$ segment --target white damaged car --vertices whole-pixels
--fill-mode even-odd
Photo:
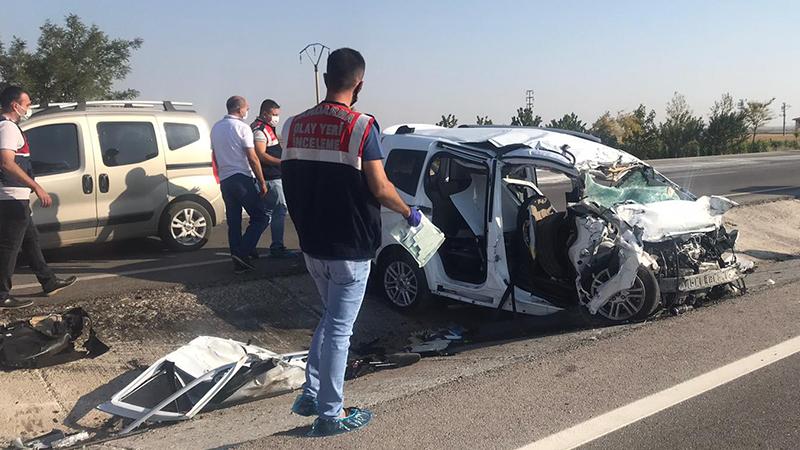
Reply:
[[[596,137],[562,130],[513,127],[474,127],[450,128],[411,124],[390,127],[382,135],[386,173],[408,204],[416,205],[446,236],[436,255],[422,268],[388,233],[401,220],[395,213],[383,215],[383,242],[376,258],[377,278],[387,299],[401,309],[417,308],[438,296],[497,309],[511,310],[533,315],[550,315],[568,308],[577,308],[596,323],[611,324],[644,320],[661,309],[679,311],[707,297],[744,290],[744,274],[753,264],[737,258],[734,248],[737,232],[724,229],[721,216],[736,203],[720,196],[695,197],[634,156],[600,143]]]

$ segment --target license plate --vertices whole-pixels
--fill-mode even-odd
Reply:
[[[741,277],[736,267],[731,267],[723,269],[689,276],[681,279],[677,290],[685,292],[708,288],[722,284],[733,282]]]

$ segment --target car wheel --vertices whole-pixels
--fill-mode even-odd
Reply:
[[[431,297],[424,271],[418,265],[414,259],[404,251],[394,251],[382,259],[379,268],[379,277],[384,297],[395,307],[401,310],[409,310],[421,309],[429,306]]]
[[[189,251],[196,250],[204,246],[210,238],[212,222],[210,214],[204,206],[191,200],[177,202],[169,206],[165,212],[160,224],[160,236],[163,242],[171,249],[177,251]]]
[[[632,287],[615,295],[592,316],[585,306],[578,306],[582,314],[592,325],[613,325],[632,322],[639,322],[645,320],[655,312],[660,303],[660,289],[656,278],[651,270],[644,266],[639,266],[636,278]],[[594,295],[598,288],[612,277],[610,269],[605,268],[592,274],[588,289],[591,295]]]

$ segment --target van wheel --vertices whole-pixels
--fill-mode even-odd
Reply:
[[[415,260],[403,250],[392,252],[384,257],[380,261],[378,274],[384,297],[395,307],[403,311],[423,309],[431,304],[431,296],[423,268],[419,268]]]
[[[199,249],[207,243],[211,234],[211,226],[212,222],[210,214],[204,206],[191,200],[177,202],[169,206],[162,217],[159,229],[161,239],[169,248],[175,251],[190,251]]]
[[[585,306],[578,305],[582,315],[589,325],[598,326],[604,326],[643,321],[647,319],[657,310],[660,303],[660,291],[657,279],[650,269],[640,265],[633,286],[613,296],[595,315],[591,315]],[[590,283],[589,291],[593,296],[599,287],[610,279],[612,275],[609,268],[604,268],[591,275],[592,279]]]

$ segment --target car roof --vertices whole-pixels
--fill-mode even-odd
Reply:
[[[450,141],[458,144],[498,150],[512,146],[525,146],[534,149],[538,148],[569,152],[575,159],[574,165],[580,169],[589,169],[603,166],[624,165],[642,163],[642,161],[626,152],[605,145],[585,137],[576,136],[570,132],[550,129],[527,127],[500,126],[447,128],[433,125],[421,124],[404,124],[390,127],[384,130],[385,135],[410,135],[429,138],[433,140]]]

